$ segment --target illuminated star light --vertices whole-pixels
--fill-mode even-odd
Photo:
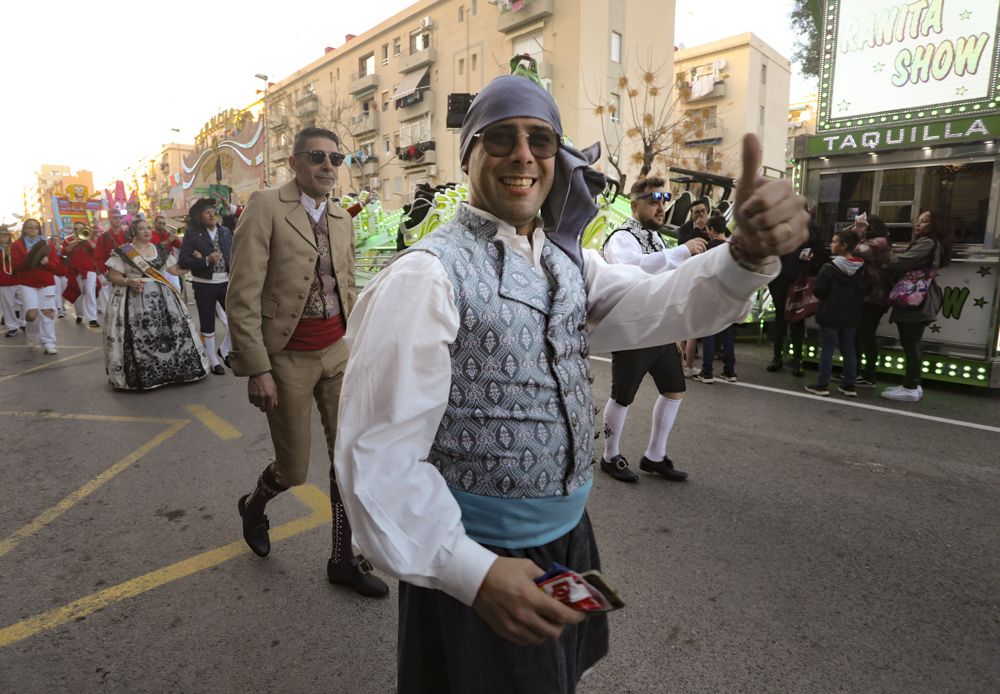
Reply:
[[[984,297],[980,297],[974,300],[974,304],[976,307],[983,308],[989,303]]]
[[[938,333],[942,330],[941,326],[935,323],[935,324],[931,325],[929,329],[933,333]]]
[[[962,21],[964,21],[968,20],[971,16],[972,12],[968,10],[962,11],[959,15]]]
[[[844,100],[838,104],[838,108],[841,112],[849,110],[850,106],[850,102],[845,99],[846,100]]]
[[[991,274],[991,268],[987,266],[980,266],[980,268],[976,271],[981,277],[985,277]]]
[[[885,69],[885,64],[880,62],[876,63],[873,67],[873,71],[877,73],[881,72]]]
[[[967,87],[962,86],[956,89],[956,95],[960,96],[964,96],[968,91]]]

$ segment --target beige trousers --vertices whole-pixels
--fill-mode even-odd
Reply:
[[[284,350],[270,356],[271,372],[277,387],[278,407],[267,415],[275,456],[274,468],[276,481],[286,487],[301,485],[307,480],[311,442],[312,400],[317,404],[325,434],[331,466],[336,434],[338,409],[342,383],[349,353],[346,342],[342,339],[324,349],[313,351]]]

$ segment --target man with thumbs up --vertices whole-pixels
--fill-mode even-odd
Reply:
[[[597,252],[580,248],[581,229],[596,212],[591,184],[603,181],[590,167],[598,152],[577,150],[564,141],[558,108],[549,93],[520,76],[493,79],[475,98],[462,125],[460,156],[469,177],[469,198],[453,219],[403,253],[366,287],[347,322],[351,353],[344,378],[334,465],[357,543],[374,565],[400,579],[397,681],[401,692],[573,692],[581,674],[608,652],[608,618],[602,614],[588,618],[539,590],[534,580],[555,562],[579,572],[600,568],[597,544],[585,507],[593,482],[594,414],[588,354],[662,345],[695,335],[713,334],[743,315],[752,294],[778,271],[777,255],[798,248],[807,233],[804,203],[786,182],[758,178],[760,143],[750,135],[744,143],[744,171],[739,190],[739,242],[691,258],[674,271],[651,275],[635,265],[609,265]]]

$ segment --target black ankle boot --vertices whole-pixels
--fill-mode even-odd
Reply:
[[[238,501],[238,511],[242,519],[243,535],[245,541],[252,551],[259,556],[264,557],[268,555],[270,550],[269,531],[269,520],[265,514],[255,514],[246,507],[247,496],[243,496]]]
[[[804,377],[804,371],[800,360],[795,360],[793,363],[793,368],[792,375],[796,377]]]
[[[771,372],[777,372],[782,370],[783,366],[783,359],[779,356],[775,356],[772,360],[766,367],[766,371]]]
[[[373,567],[363,556],[357,555],[350,562],[335,563],[332,558],[328,560],[327,569],[328,580],[332,583],[349,587],[359,594],[366,597],[381,598],[387,596],[389,592],[388,586],[380,579],[372,573]]]

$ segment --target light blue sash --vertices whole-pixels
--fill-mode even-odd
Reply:
[[[592,479],[568,495],[537,498],[511,498],[484,496],[449,488],[461,508],[463,525],[469,537],[482,544],[514,549],[538,547],[561,537],[574,528],[582,518],[592,485]]]

